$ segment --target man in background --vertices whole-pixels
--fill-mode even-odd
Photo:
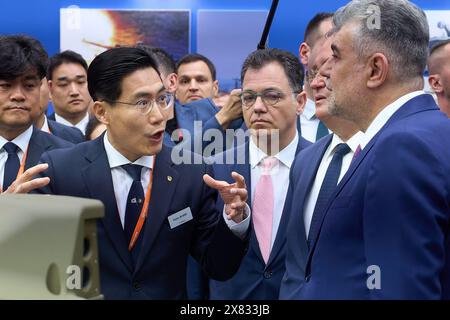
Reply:
[[[68,50],[57,54],[50,58],[47,74],[48,84],[55,113],[49,116],[49,119],[54,120],[59,123],[69,126],[75,127],[85,134],[86,126],[89,120],[88,108],[91,100],[87,86],[87,65],[82,56],[75,52]]]
[[[316,116],[316,107],[314,102],[312,90],[310,86],[311,78],[310,73],[310,55],[316,46],[320,46],[324,39],[326,34],[332,27],[332,13],[318,13],[309,22],[305,31],[304,41],[299,48],[299,54],[300,60],[305,69],[305,74],[304,89],[307,96],[307,100],[304,111],[299,118],[298,128],[301,135],[302,136],[309,141],[314,142],[329,134],[329,131],[325,124]]]
[[[40,91],[40,99],[39,104],[36,108],[36,119],[34,122],[34,126],[39,129],[45,132],[52,134],[65,140],[71,142],[75,144],[85,141],[84,137],[80,130],[76,128],[69,126],[64,125],[57,122],[53,120],[47,119],[46,114],[50,98],[47,79],[44,77],[41,84]]]
[[[442,112],[446,113],[449,118],[450,116],[450,40],[446,40],[437,43],[431,48],[428,60],[429,82],[430,86],[436,94],[438,100],[438,104]]]

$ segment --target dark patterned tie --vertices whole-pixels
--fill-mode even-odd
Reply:
[[[3,191],[7,190],[7,189],[15,180],[17,176],[19,170],[20,164],[19,158],[17,154],[19,147],[15,144],[11,142],[7,142],[2,148],[7,152],[8,156],[7,160],[5,164],[3,184],[2,185]]]
[[[127,243],[127,247],[130,242],[142,208],[144,201],[144,191],[142,187],[141,180],[141,172],[143,167],[139,165],[128,164],[126,165],[122,165],[122,168],[127,171],[127,172],[133,180],[133,182],[129,191],[127,200],[125,217],[124,230],[126,235]]]
[[[331,196],[335,190],[337,186],[339,177],[341,170],[343,157],[351,151],[351,150],[347,144],[341,143],[336,146],[334,154],[326,172],[323,182],[321,186],[314,210],[312,218],[309,232],[308,237],[308,248],[316,235],[317,236],[324,213],[325,208]]]

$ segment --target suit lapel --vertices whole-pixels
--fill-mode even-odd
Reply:
[[[33,127],[33,132],[30,139],[28,149],[26,161],[25,166],[25,170],[39,163],[40,158],[42,154],[46,151],[51,148],[51,144],[47,139],[43,139],[39,130]]]
[[[396,111],[388,121],[374,137],[370,141],[355,160],[351,164],[345,175],[339,183],[336,189],[330,198],[324,210],[324,214],[322,215],[317,234],[313,239],[307,262],[307,267],[309,266],[324,220],[328,212],[328,210],[334,200],[345,186],[366,156],[374,146],[378,138],[386,128],[397,121],[415,113],[430,110],[438,110],[438,108],[432,97],[428,94],[422,94],[406,102],[400,109]]]
[[[170,157],[170,149],[164,146],[160,153],[156,155],[156,160],[155,164],[151,198],[149,205],[148,214],[145,224],[145,230],[143,234],[142,245],[134,272],[137,273],[142,266],[148,254],[165,219],[167,219],[172,198],[175,192],[178,181],[178,173],[174,167]]]
[[[125,235],[122,227],[115,197],[111,172],[103,142],[104,133],[100,138],[96,139],[86,154],[86,160],[91,163],[82,170],[82,174],[92,198],[102,201],[105,206],[105,216],[101,221],[108,236],[118,254],[131,273],[132,267],[131,257],[127,247]]]

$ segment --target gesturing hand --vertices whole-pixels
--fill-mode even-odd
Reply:
[[[44,171],[48,168],[48,164],[44,163],[45,164],[40,164],[32,167],[27,170],[15,180],[3,194],[20,194],[27,193],[33,190],[46,186],[51,180],[47,177],[41,178],[37,178],[33,179],[34,176],[39,173]]]
[[[203,177],[204,182],[210,187],[216,189],[219,193],[224,202],[225,206],[225,211],[227,215],[228,219],[232,219],[234,222],[238,223],[245,219],[245,210],[246,202],[248,194],[246,186],[244,177],[236,172],[232,172],[232,177],[235,181],[235,183],[229,184],[228,182],[216,180],[207,174],[206,173]]]

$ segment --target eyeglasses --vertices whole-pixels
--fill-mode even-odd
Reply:
[[[285,97],[286,96],[282,93],[278,91],[274,90],[266,90],[261,93],[257,93],[252,91],[246,91],[241,93],[240,96],[243,107],[250,108],[255,104],[258,96],[261,97],[262,102],[266,105],[271,107],[276,106],[279,101]],[[297,94],[299,92],[293,92],[293,94]]]
[[[132,106],[137,110],[143,115],[149,114],[152,110],[155,104],[162,110],[167,110],[173,104],[174,100],[174,95],[171,93],[165,93],[154,99],[141,99],[134,103],[118,101],[114,101],[105,99],[104,101],[113,104],[117,104],[115,103],[122,104]]]

